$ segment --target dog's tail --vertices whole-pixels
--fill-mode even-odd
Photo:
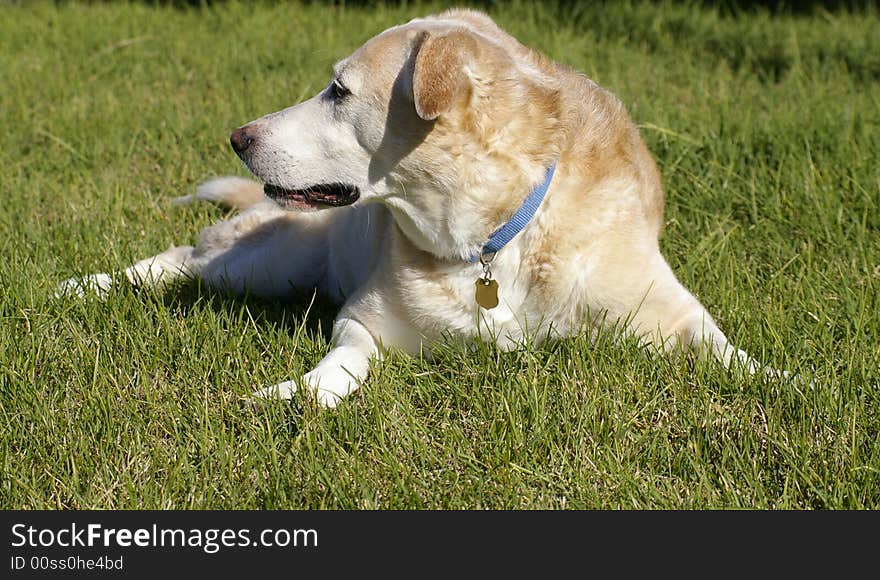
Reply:
[[[255,204],[269,199],[264,194],[262,184],[253,180],[235,176],[224,176],[210,179],[200,184],[194,194],[179,197],[172,200],[176,204],[188,204],[197,201],[208,201],[232,209],[243,210]]]

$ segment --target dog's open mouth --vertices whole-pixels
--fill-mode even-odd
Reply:
[[[359,190],[356,186],[340,183],[331,183],[329,184],[316,184],[304,189],[288,189],[270,184],[265,184],[264,191],[267,196],[286,209],[317,209],[323,206],[345,206],[354,203],[359,197]]]

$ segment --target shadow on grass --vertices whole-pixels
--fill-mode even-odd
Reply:
[[[198,280],[192,280],[178,284],[162,293],[161,300],[164,306],[185,317],[196,305],[206,305],[216,312],[228,314],[231,319],[236,318],[242,310],[246,309],[249,317],[253,322],[257,329],[277,327],[292,335],[302,328],[311,336],[321,335],[329,343],[333,322],[339,309],[338,305],[316,293],[292,290],[289,296],[273,298],[219,291],[209,288]]]
[[[187,317],[195,309],[209,308],[233,321],[241,319],[243,315],[259,333],[275,330],[292,337],[302,333],[310,337],[322,336],[325,343],[329,342],[334,321],[340,306],[313,292],[291,290],[290,296],[271,298],[213,290],[196,279],[177,284],[163,292],[159,300],[164,307],[182,317]],[[256,416],[267,418],[276,427],[284,425],[288,436],[295,437],[306,419],[319,413],[319,406],[309,390],[300,390],[292,399],[281,401],[264,401],[247,397],[239,402],[239,410],[244,418]],[[250,419],[245,419],[244,426],[252,426]]]

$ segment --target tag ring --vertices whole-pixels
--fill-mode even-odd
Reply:
[[[497,252],[492,252],[485,254],[480,254],[479,260],[482,266],[483,272],[483,276],[482,281],[484,285],[489,285],[491,278],[491,265],[494,260],[496,256]]]

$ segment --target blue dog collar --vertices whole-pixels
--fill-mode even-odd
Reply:
[[[555,172],[556,161],[547,170],[544,181],[530,192],[519,209],[508,222],[491,234],[488,241],[483,247],[480,254],[472,257],[469,261],[473,263],[482,260],[489,260],[518,234],[525,227],[535,214],[546,194]]]

